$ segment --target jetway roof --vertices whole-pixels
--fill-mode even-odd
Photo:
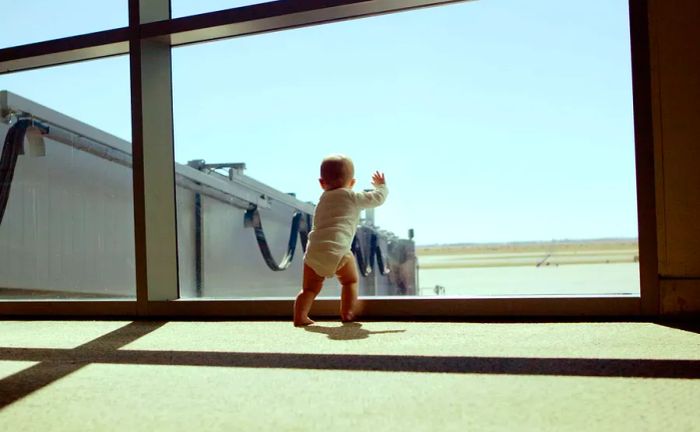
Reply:
[[[131,143],[88,124],[16,94],[6,90],[0,90],[0,117],[4,118],[10,114],[24,114],[58,127],[68,132],[131,156]],[[228,194],[234,194],[242,199],[263,207],[268,199],[281,202],[312,215],[315,205],[301,201],[290,195],[243,174],[238,174],[229,179],[217,174],[207,174],[186,165],[175,163],[176,173],[190,180],[221,191]]]

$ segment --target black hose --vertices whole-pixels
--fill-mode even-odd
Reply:
[[[286,252],[280,263],[276,262],[268,245],[262,225],[260,214],[256,205],[245,212],[245,226],[254,228],[256,238],[259,248],[268,267],[274,271],[282,271],[287,269],[290,265],[293,259],[298,238],[300,238],[303,250],[305,251],[308,239],[308,235],[311,225],[311,220],[310,215],[300,212],[295,212],[292,219],[289,240]]]
[[[375,256],[380,275],[387,275],[390,271],[388,264],[385,259],[387,253],[383,251],[380,245],[379,236],[373,232],[371,241],[370,264],[370,268],[374,268]]]
[[[287,251],[279,264],[275,261],[266,238],[262,224],[261,217],[257,206],[253,206],[245,213],[245,226],[254,228],[257,243],[266,264],[272,271],[283,271],[289,267],[293,259],[298,238],[300,238],[303,250],[305,251],[311,226],[311,216],[298,211],[293,214]],[[365,254],[362,236],[356,235],[353,239],[351,249],[356,259],[359,270],[363,277],[368,277],[372,272],[376,260],[380,275],[385,275],[389,273],[388,263],[385,258],[387,254],[381,250],[377,233],[372,232],[371,235],[369,248]]]
[[[386,258],[387,254],[383,252],[379,244],[379,237],[377,233],[371,231],[369,248],[364,247],[363,235],[356,235],[353,240],[351,250],[355,256],[359,271],[362,276],[367,277],[372,273],[376,259],[378,270],[381,275],[387,275],[390,271]]]
[[[2,223],[9,198],[15,169],[19,155],[24,153],[23,148],[23,144],[27,129],[36,123],[31,119],[20,119],[13,125],[9,129],[6,135],[0,159],[0,224]],[[48,128],[44,126],[39,126],[43,133],[48,133]]]
[[[365,277],[369,276],[372,271],[372,269],[368,262],[365,258],[360,237],[356,234],[352,241],[351,250],[355,256],[358,268],[361,275]]]

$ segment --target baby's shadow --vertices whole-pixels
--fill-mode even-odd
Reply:
[[[367,338],[371,335],[379,334],[398,333],[406,332],[404,330],[370,331],[362,328],[362,323],[352,322],[350,323],[344,323],[339,327],[327,327],[316,324],[304,327],[305,330],[310,332],[317,333],[326,334],[329,339],[336,340],[354,340]]]

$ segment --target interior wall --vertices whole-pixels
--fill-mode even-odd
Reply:
[[[696,0],[649,0],[649,28],[656,187],[657,233],[661,303],[661,313],[700,313],[700,24],[700,2]]]

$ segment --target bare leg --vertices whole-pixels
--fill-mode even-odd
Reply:
[[[301,290],[297,296],[294,305],[294,325],[298,327],[303,326],[314,324],[315,322],[308,317],[308,314],[312,304],[316,296],[313,292]]]
[[[340,311],[341,321],[346,322],[353,321],[355,317],[358,292],[358,274],[353,254],[349,254],[343,258],[336,274],[342,286]]]
[[[303,285],[302,289],[297,296],[294,305],[294,325],[298,327],[314,324],[314,321],[309,318],[308,314],[315,298],[319,293],[322,287],[323,281],[323,277],[317,275],[313,270],[305,264],[303,272]]]

